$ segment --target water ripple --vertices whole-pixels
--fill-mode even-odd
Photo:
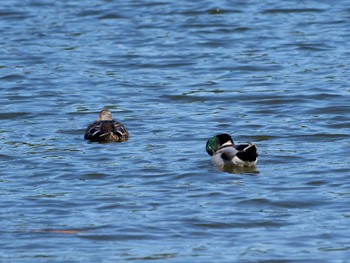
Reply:
[[[2,227],[0,241],[4,250],[0,255],[0,262],[66,261],[86,262],[102,260],[112,262],[127,260],[193,262],[250,262],[295,262],[348,260],[348,214],[349,121],[348,26],[349,10],[347,1],[341,0],[335,5],[326,1],[309,1],[290,3],[278,1],[238,1],[234,4],[223,1],[212,3],[201,1],[59,1],[30,1],[6,0],[0,8],[1,39],[0,90],[0,151]],[[235,143],[257,142],[260,157],[256,168],[216,169],[205,151],[206,140],[220,131],[232,134]],[[84,130],[105,106],[110,108],[116,119],[124,123],[130,131],[130,141],[120,144],[104,144],[87,142],[83,138]]]

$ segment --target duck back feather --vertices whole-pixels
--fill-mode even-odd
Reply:
[[[123,124],[118,122],[114,120],[107,120],[103,121],[97,121],[89,125],[85,132],[84,137],[84,139],[91,140],[91,141],[110,142],[120,142],[127,141],[129,136],[129,134]]]
[[[257,152],[257,148],[255,144],[245,144],[247,145],[242,145],[236,146],[236,148],[238,151],[236,155],[239,159],[245,162],[254,162],[257,160],[258,156]]]

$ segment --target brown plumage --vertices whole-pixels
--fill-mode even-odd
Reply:
[[[96,122],[90,124],[87,128],[84,135],[84,139],[93,141],[106,142],[123,142],[128,140],[129,134],[127,130],[123,124],[112,119],[112,114],[109,110],[105,109],[99,113],[99,116]]]

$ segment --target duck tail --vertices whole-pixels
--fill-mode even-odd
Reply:
[[[257,147],[255,144],[249,144],[248,146],[243,149],[243,150],[238,152],[236,155],[240,160],[247,162],[255,162],[257,159],[258,158]]]

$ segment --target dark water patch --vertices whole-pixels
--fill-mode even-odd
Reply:
[[[341,100],[344,98],[343,95],[342,95],[338,93],[326,93],[326,91],[324,89],[318,89],[313,87],[311,91],[306,94],[301,95],[303,99],[306,99],[310,101],[310,102],[319,100],[322,101],[327,101],[329,102]]]
[[[350,246],[349,246],[343,245],[345,246],[336,246],[322,247],[318,250],[328,252],[335,251],[350,251]]]
[[[283,106],[283,107],[288,104],[294,104],[298,102],[300,103],[300,99],[294,97],[294,98],[281,97],[277,96],[271,96],[270,98],[266,98],[269,96],[263,96],[259,98],[256,99],[258,100],[252,100],[254,97],[253,95],[253,98],[246,97],[248,98],[245,98],[253,101],[251,102],[254,103],[262,105],[271,105],[269,106],[279,105]]]
[[[170,100],[176,102],[186,102],[191,103],[200,102],[204,102],[213,99],[213,100],[217,100],[217,98],[212,97],[200,96],[182,95],[162,95],[161,98],[163,98],[167,100]]]
[[[283,14],[300,13],[318,13],[327,11],[325,9],[313,8],[292,8],[280,9],[276,8],[274,9],[268,9],[263,11],[262,13],[265,14]]]
[[[328,134],[320,133],[316,133],[314,134],[309,134],[293,135],[292,138],[295,138],[296,141],[315,142],[320,142],[324,141],[333,142],[341,140],[344,140],[350,137],[348,134],[326,133]]]
[[[240,32],[245,32],[253,29],[249,27],[238,27],[234,29],[235,31]]]
[[[0,18],[7,20],[18,20],[25,19],[29,17],[28,13],[24,12],[16,11],[8,9],[7,10],[3,8],[1,9],[0,10]]]
[[[30,115],[30,113],[26,112],[11,112],[7,113],[0,113],[0,120],[7,120],[11,119],[10,120],[24,117]]]
[[[279,136],[269,135],[254,135],[247,137],[243,137],[243,139],[246,140],[248,139],[244,139],[244,138],[248,138],[253,141],[257,142],[262,141],[267,141],[274,140],[280,138]]]
[[[283,69],[283,67],[279,65],[265,65],[263,66],[241,66],[230,68],[230,71],[237,72],[258,72],[275,71],[273,72],[278,71]],[[226,69],[228,68],[224,68],[222,69]]]
[[[319,181],[311,181],[306,183],[306,185],[314,186],[319,187],[317,186],[322,186],[327,184],[330,183],[326,181],[322,181],[318,180]]]
[[[206,222],[202,221],[196,222],[196,220],[189,220],[189,223],[193,226],[200,228],[209,229],[221,229],[232,228],[233,226],[233,224],[231,224],[220,222]]]
[[[209,9],[197,10],[189,9],[178,12],[178,14],[191,17],[192,16],[203,16],[208,14],[211,15],[225,15],[241,13],[242,11],[238,9],[231,9],[211,8],[213,9]]]
[[[206,88],[197,88],[197,84],[196,84],[194,89],[193,89],[190,91],[184,92],[183,95],[188,95],[199,94],[197,95],[209,94],[213,93],[213,95],[216,95],[222,93],[227,93],[231,92],[231,91],[224,89],[216,88],[212,89]],[[219,83],[212,82],[208,82],[210,83],[203,83],[208,85],[210,86],[212,85],[216,85]]]
[[[80,179],[83,180],[96,180],[96,179],[100,180],[104,179],[110,175],[104,173],[100,173],[96,172],[98,173],[89,173],[81,175],[80,174]]]
[[[121,19],[125,19],[125,17],[118,14],[112,13],[108,14],[104,14],[98,17],[98,19],[105,20],[117,19],[117,20]]]
[[[173,60],[161,60],[163,61],[159,61],[152,63],[144,63],[140,65],[142,68],[159,68],[163,69],[168,68],[174,68],[178,67],[181,68],[190,66],[195,64],[192,62],[188,62],[177,60],[171,61]]]
[[[110,211],[116,209],[132,209],[136,208],[129,205],[119,202],[121,201],[117,202],[115,200],[115,203],[114,204],[104,205],[100,205],[102,206],[98,207],[98,210],[102,211],[105,210]],[[109,199],[108,201],[110,201]]]
[[[18,159],[14,156],[4,154],[0,154],[0,159],[1,163],[3,161],[8,161]]]
[[[139,2],[135,2],[130,4],[126,4],[125,7],[129,7],[131,10],[134,9],[139,9],[143,10],[151,8],[161,7],[162,8],[167,7],[169,6],[170,8],[169,2],[163,1],[154,1],[150,2],[144,3]],[[185,4],[184,6],[186,6]]]
[[[158,254],[154,254],[146,256],[135,257],[131,257],[127,258],[127,260],[131,260],[146,261],[153,260],[151,261],[158,260],[163,260],[175,258],[179,256],[181,254],[173,253],[160,253]]]
[[[320,52],[333,50],[335,48],[332,46],[328,45],[324,43],[299,43],[295,45],[299,50],[304,51],[320,51]]]
[[[85,10],[80,12],[76,15],[83,17],[96,17],[101,15],[102,11],[98,9],[87,9]]]
[[[124,242],[136,240],[154,240],[156,237],[150,234],[126,234],[120,233],[122,234],[97,234],[91,235],[93,234],[88,234],[80,235],[79,237],[82,239],[84,239],[96,241],[122,241]]]
[[[350,111],[350,106],[346,105],[332,106],[325,105],[322,107],[314,107],[307,111],[305,112],[307,113],[312,114],[316,114],[325,115],[323,114],[332,115],[337,115],[341,116],[345,114]]]
[[[12,75],[8,75],[1,77],[0,76],[0,81],[19,81],[27,78],[23,75],[10,74]]]
[[[216,230],[234,229],[237,228],[244,228],[251,229],[249,228],[274,227],[281,227],[283,224],[284,226],[283,222],[270,221],[266,220],[267,221],[261,220],[263,221],[257,220],[245,220],[245,222],[238,222],[236,221],[231,223],[219,222],[213,222],[202,220],[190,219],[185,222],[196,228],[202,229],[207,231],[215,229]],[[205,233],[198,233],[199,235],[201,234],[205,235]]]
[[[319,206],[326,205],[324,204],[329,204],[329,202],[324,200],[321,203],[318,199],[312,200],[306,200],[306,198],[303,199],[305,200],[293,200],[295,199],[277,201],[275,200],[262,199],[260,198],[261,199],[256,199],[246,200],[239,202],[239,204],[246,207],[246,206],[251,207],[258,207],[261,209],[285,208],[292,209],[302,209],[313,208]]]
[[[323,126],[335,129],[349,129],[350,125],[350,121],[344,121],[346,122],[332,123],[327,123],[323,125]]]
[[[207,13],[211,15],[226,15],[233,14],[233,15],[237,14],[242,13],[242,11],[238,9],[228,9],[224,8],[226,9],[218,8],[215,8],[207,10]]]

